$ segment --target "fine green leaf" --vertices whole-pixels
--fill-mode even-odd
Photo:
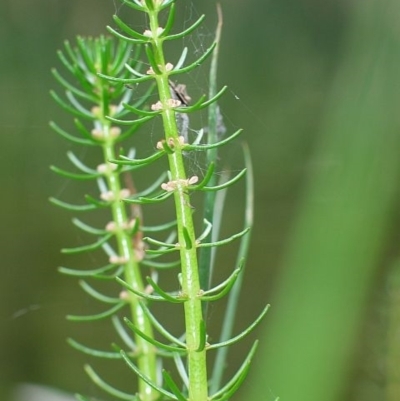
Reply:
[[[173,244],[161,241],[156,240],[150,237],[144,237],[143,240],[151,244],[156,245],[158,245],[167,248],[167,249],[176,247],[176,244]]]
[[[136,114],[140,116],[153,116],[160,113],[157,111],[155,111],[141,110],[137,108],[126,103],[124,103],[122,104],[125,109]]]
[[[205,238],[208,236],[211,231],[213,226],[212,225],[210,222],[205,219],[204,218],[205,227],[206,227],[202,234],[198,237],[196,241],[199,242],[200,242]]]
[[[128,37],[124,37],[123,39],[127,38],[132,40],[132,43],[145,43],[149,41],[149,38],[142,34],[136,31],[131,28],[126,24],[116,15],[114,15],[113,18],[114,21],[121,30],[128,35],[130,36]],[[116,33],[119,34],[114,29],[108,26],[107,25],[107,30],[114,34]]]
[[[110,309],[98,314],[82,316],[80,315],[68,315],[67,318],[68,320],[86,322],[100,320],[113,315],[119,310],[123,308],[126,304],[125,300],[121,302]]]
[[[87,167],[86,165],[82,163],[80,159],[71,151],[67,151],[67,156],[71,162],[73,164],[80,170],[88,174],[96,174],[97,172],[97,170]]]
[[[150,386],[156,390],[160,393],[173,400],[177,400],[175,396],[171,393],[167,391],[163,388],[159,386],[142,373],[138,368],[129,358],[127,354],[123,351],[121,351],[121,354],[123,358],[127,364],[129,368],[133,370],[140,378]]]
[[[182,226],[183,238],[185,243],[184,247],[188,250],[192,249],[193,245],[192,241],[189,234],[188,230],[186,226]]]
[[[161,343],[161,342],[147,335],[140,330],[131,322],[126,318],[124,318],[124,320],[127,325],[132,331],[145,340],[156,347],[169,352],[174,352],[182,354],[187,354],[187,352],[186,348],[184,349],[178,347],[165,344]]]
[[[208,49],[207,49],[205,53],[197,60],[188,66],[178,69],[171,71],[170,74],[171,76],[174,75],[189,72],[197,67],[202,64],[202,62],[206,60],[208,56],[210,56],[212,53],[216,45],[216,43],[215,43]]]
[[[151,301],[165,301],[165,299],[159,296],[155,296],[142,291],[140,291],[136,289],[125,281],[119,277],[116,277],[116,281],[129,291],[141,298]]]
[[[147,7],[149,11],[154,11],[155,9],[155,2],[152,1],[154,0],[143,0]]]
[[[115,123],[123,125],[134,125],[136,126],[150,120],[151,119],[155,117],[152,114],[151,116],[147,116],[134,120],[122,120],[108,116],[106,117],[107,119],[108,120]]]
[[[71,92],[75,94],[75,95],[84,99],[91,102],[96,103],[97,101],[96,97],[92,95],[78,89],[72,85],[60,75],[56,69],[52,69],[51,71],[53,75],[59,83]]]
[[[237,342],[240,340],[252,331],[261,321],[268,311],[270,306],[271,305],[267,305],[255,321],[242,332],[238,335],[226,341],[221,342],[208,346],[208,349],[214,349],[228,346]]]
[[[174,4],[176,0],[164,0],[160,8],[160,10],[162,10],[166,8],[171,5],[171,6],[174,5]]]
[[[140,46],[136,46],[135,48],[130,44],[126,42],[122,42],[117,48],[117,53],[114,57],[113,63],[111,67],[111,71],[114,75],[118,75],[132,56],[133,52],[133,60],[137,60],[139,58],[140,50]]]
[[[82,230],[91,234],[96,235],[103,235],[107,234],[107,231],[104,229],[99,229],[92,227],[89,225],[76,218],[73,218],[72,221],[73,224]]]
[[[168,18],[166,23],[164,27],[164,30],[161,36],[162,37],[167,37],[170,31],[173,26],[175,18],[175,14],[176,8],[174,3],[172,3],[168,13]]]
[[[141,264],[142,263],[145,267],[146,266],[156,269],[168,269],[176,267],[180,265],[182,261],[178,260],[171,262],[157,262],[146,260],[142,260]]]
[[[50,126],[53,130],[66,139],[74,143],[87,146],[97,146],[97,144],[92,138],[91,140],[83,139],[74,136],[69,134],[69,133],[62,129],[56,124],[54,122],[50,122]]]
[[[127,6],[139,11],[145,11],[145,9],[139,2],[127,0],[122,0],[122,3]]]
[[[209,400],[218,401],[225,401],[229,400],[234,393],[239,387],[245,378],[249,370],[251,361],[255,353],[258,344],[257,340],[253,345],[249,353],[246,358],[237,372],[227,384],[222,388],[211,396]]]
[[[113,235],[114,234],[110,233],[101,238],[97,241],[96,242],[91,244],[73,248],[64,248],[60,251],[65,254],[72,254],[84,252],[91,251],[95,250],[99,248],[113,236]]]
[[[243,131],[243,129],[240,129],[230,136],[218,142],[207,144],[203,144],[195,145],[185,144],[184,146],[184,150],[188,150],[188,151],[192,150],[201,151],[217,148],[230,142],[239,136]]]
[[[79,394],[75,394],[75,398],[79,401],[91,401],[90,399]]]
[[[153,255],[159,255],[159,256],[168,254],[169,253],[175,252],[179,250],[179,248],[169,248],[167,249],[162,247],[162,248],[157,249],[155,250],[151,249],[147,249],[146,252],[146,254]]]
[[[131,44],[142,44],[147,42],[140,40],[139,40],[132,38],[131,38],[120,33],[111,27],[109,26],[106,27],[106,28],[108,32],[112,33],[111,34],[124,41]]]
[[[207,338],[206,327],[205,323],[203,319],[201,319],[199,323],[199,344],[197,350],[196,348],[196,352],[202,352],[205,348],[207,343],[206,342]]]
[[[92,142],[97,145],[102,145],[102,141],[94,138],[91,132],[89,132],[85,126],[79,119],[75,118],[74,121],[74,123],[77,128],[82,135],[84,137],[88,140]]]
[[[86,282],[80,279],[79,283],[83,290],[91,296],[101,302],[106,303],[112,304],[116,304],[121,302],[121,298],[110,297],[103,294],[99,292],[93,288]]]
[[[179,70],[181,68],[185,61],[188,53],[188,48],[186,47],[184,47],[180,57],[174,67],[174,70]]]
[[[241,270],[241,268],[235,270],[229,278],[219,285],[207,291],[201,295],[201,299],[208,302],[217,300],[221,298],[229,292],[233,286]],[[222,290],[218,293],[214,295],[213,293],[220,289]],[[212,295],[208,295],[208,294],[213,294]]]
[[[208,183],[213,175],[215,168],[215,162],[214,164],[213,162],[209,164],[206,174],[201,182],[197,185],[195,185],[191,186],[191,189],[194,190],[202,190]]]
[[[185,385],[187,389],[189,386],[189,382],[188,373],[184,362],[182,356],[176,353],[172,355],[175,363],[175,365],[184,385]]]
[[[185,37],[195,30],[203,21],[205,17],[205,15],[201,15],[198,20],[185,30],[177,34],[171,35],[165,37],[164,40],[172,40],[179,39]]]
[[[155,79],[150,75],[144,76],[140,78],[120,78],[112,76],[106,74],[98,73],[99,77],[109,81],[114,82],[126,84],[134,84]]]
[[[95,179],[101,176],[101,174],[100,173],[92,174],[86,174],[72,173],[64,170],[53,165],[49,167],[51,168],[50,169],[57,174],[64,177],[77,180],[90,180]]]
[[[122,155],[120,159],[109,160],[111,161],[109,162],[119,165],[137,166],[140,165],[147,165],[164,156],[165,152],[163,151],[157,151],[157,152],[150,156],[146,158],[142,159],[131,159]]]
[[[231,186],[243,177],[246,173],[247,169],[245,168],[234,177],[231,180],[227,181],[222,184],[214,186],[211,186],[207,187],[207,186],[200,188],[200,190],[205,191],[218,191],[220,190],[228,187]]]
[[[124,325],[123,325],[118,317],[119,316],[114,315],[113,317],[112,315],[112,322],[115,329],[118,334],[122,340],[131,351],[136,353],[137,347],[132,338],[127,332]]]
[[[144,312],[151,322],[154,328],[168,340],[174,344],[184,349],[186,349],[186,345],[185,343],[181,341],[170,333],[162,326],[143,302],[139,302]]]
[[[159,66],[158,65],[153,51],[151,46],[148,44],[145,45],[145,50],[147,57],[149,63],[155,75],[161,75],[162,73]]]
[[[229,243],[243,236],[249,232],[250,228],[247,228],[238,233],[233,235],[230,237],[226,239],[209,243],[201,243],[196,246],[200,248],[203,247],[214,247],[224,245]]]
[[[228,86],[224,86],[215,96],[204,102],[205,96],[202,96],[194,105],[186,107],[177,107],[175,110],[180,113],[189,113],[203,109],[207,107],[211,104],[217,101],[223,94],[226,90]]]
[[[88,270],[82,270],[74,269],[63,267],[59,267],[58,270],[60,273],[72,276],[83,277],[94,277],[102,273],[115,269],[115,265],[113,264],[109,264],[105,266],[100,268]]]
[[[90,120],[94,120],[95,116],[88,111],[83,109],[77,109],[68,104],[57,95],[55,91],[50,91],[50,94],[53,98],[63,109],[72,114],[78,117],[79,117]],[[70,93],[72,92],[68,92],[66,93]]]
[[[119,353],[115,352],[110,352],[98,350],[88,347],[70,338],[67,339],[68,344],[79,351],[88,355],[89,355],[101,358],[110,359],[122,359],[121,355]]]
[[[85,200],[90,204],[96,206],[96,208],[101,208],[108,207],[110,204],[110,202],[104,201],[99,200],[95,198],[90,195],[85,195]]]
[[[134,395],[123,392],[113,387],[107,383],[102,379],[100,377],[91,367],[90,365],[85,365],[85,370],[86,372],[94,383],[99,387],[106,392],[119,399],[129,401],[140,401],[140,399]]]
[[[75,70],[74,65],[70,63],[68,59],[65,56],[61,50],[58,50],[57,53],[58,56],[63,65],[64,65],[71,74],[74,74]]]
[[[88,205],[76,205],[61,201],[55,198],[51,197],[50,199],[49,197],[49,201],[54,204],[65,209],[73,211],[88,211],[97,209],[99,208],[92,204]]]
[[[175,382],[174,382],[172,378],[166,370],[162,370],[164,371],[162,372],[165,382],[170,389],[176,397],[178,401],[187,401],[187,400],[179,389]]]
[[[136,197],[145,197],[157,190],[165,180],[167,176],[167,172],[163,172],[157,180],[153,182],[150,186],[143,190],[135,194]],[[150,227],[145,228],[141,227],[142,231],[161,231],[173,226],[174,225],[167,226],[166,224],[165,228],[161,228],[157,229],[157,227],[161,227],[164,225],[160,225],[158,226],[154,226],[152,230]],[[175,224],[176,226],[176,220],[175,222],[174,220]],[[170,224],[172,223],[167,223]]]
[[[154,226],[142,226],[141,229],[144,232],[157,232],[167,230],[171,228],[175,228],[176,226],[176,220],[174,220],[172,221],[167,223]],[[159,185],[156,186],[159,187]],[[163,181],[162,179],[161,182]]]
[[[140,204],[151,204],[160,203],[164,201],[173,195],[173,192],[164,192],[158,195],[157,195],[152,198],[145,197],[133,198],[129,198],[123,200],[127,203]]]
[[[91,46],[87,43],[87,40],[82,37],[78,36],[76,41],[79,49],[79,53],[86,66],[85,70],[88,70],[94,74],[98,71],[96,71],[96,67],[94,64],[92,55],[89,54]]]
[[[188,298],[178,294],[179,295],[172,295],[168,293],[161,289],[161,288],[152,278],[148,276],[146,279],[147,281],[156,293],[158,294],[164,299],[172,303],[181,303],[186,301],[187,299]]]

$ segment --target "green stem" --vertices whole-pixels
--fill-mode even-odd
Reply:
[[[209,99],[213,98],[217,92],[217,80],[218,58],[222,27],[222,13],[221,6],[217,3],[218,23],[215,38],[216,47],[213,52],[212,57],[209,78],[210,83],[209,92]],[[213,259],[212,255],[213,251],[211,247],[200,249],[199,261],[201,289],[205,290],[209,289],[212,275],[213,263]],[[217,124],[218,114],[218,105],[216,101],[209,105],[208,112],[208,138],[207,143],[211,144],[218,142]],[[216,191],[210,191],[205,193],[204,204],[203,221],[214,221],[214,207],[216,200]],[[218,157],[218,148],[208,149],[206,155],[207,165],[216,164]],[[213,238],[214,228],[202,241],[212,243],[217,238]],[[214,186],[217,184],[217,175],[213,173],[207,185]],[[207,309],[208,303],[203,304],[204,315],[207,316]],[[204,225],[202,230],[206,230],[206,225]]]
[[[104,117],[111,114],[107,99],[106,88],[100,88],[103,92],[103,100],[99,119],[104,137],[103,150],[104,159],[107,166],[105,175],[109,190],[112,195],[111,208],[116,240],[118,249],[118,254],[121,259],[121,264],[124,263],[124,278],[127,283],[139,291],[143,291],[143,282],[139,267],[139,261],[133,246],[133,241],[128,229],[129,225],[129,219],[124,205],[122,201],[120,177],[120,172],[113,170],[111,164],[106,161],[116,159],[115,148],[115,139],[110,122]],[[157,383],[156,356],[154,347],[140,336],[136,335],[135,340],[137,348],[137,364],[141,372],[154,382]],[[153,333],[151,324],[142,309],[138,301],[138,297],[130,294],[128,302],[130,307],[132,319],[136,327],[148,336],[153,338]],[[159,397],[159,393],[142,380],[139,380],[139,387],[138,391],[140,400],[145,401],[153,401]]]
[[[170,103],[171,97],[168,75],[162,45],[162,38],[159,38],[157,33],[159,28],[158,17],[158,10],[148,10],[150,21],[150,26],[153,38],[153,46],[154,58],[161,72],[156,78],[160,100],[162,107],[162,116],[165,135],[165,140],[173,144],[174,152],[168,155],[169,166],[171,174],[171,181],[175,183],[174,196],[177,220],[178,236],[180,247],[182,282],[182,291],[188,298],[184,305],[186,340],[188,356],[189,384],[189,401],[206,401],[208,397],[208,392],[206,362],[206,350],[198,348],[203,343],[201,326],[203,321],[201,301],[198,296],[200,292],[200,287],[196,246],[196,240],[189,195],[185,183],[187,179],[183,158],[182,147],[178,139],[179,135],[176,122],[175,112]]]

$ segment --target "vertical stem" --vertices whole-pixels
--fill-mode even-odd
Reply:
[[[233,328],[243,281],[244,272],[242,271],[231,290],[228,297],[228,301],[225,310],[219,342],[223,342],[232,337]],[[254,213],[254,177],[250,151],[247,145],[243,145],[243,149],[246,169],[247,169],[246,178],[245,211],[244,224],[244,228],[253,227]],[[215,358],[210,386],[210,392],[214,393],[220,388],[225,369],[228,352],[228,347],[222,347],[217,350]],[[241,241],[237,255],[236,265],[239,265],[243,259],[247,259],[250,242],[251,233],[248,233]]]
[[[187,297],[184,307],[189,376],[189,401],[206,401],[208,397],[208,392],[206,362],[206,349],[198,349],[202,341],[201,337],[202,333],[201,326],[203,321],[201,301],[198,296],[200,292],[200,287],[196,246],[196,240],[189,195],[185,183],[187,178],[183,158],[181,145],[178,139],[179,135],[177,127],[174,109],[170,102],[171,96],[168,79],[168,73],[165,62],[162,44],[162,38],[158,38],[158,10],[148,10],[150,21],[150,27],[153,37],[153,46],[154,58],[161,72],[156,78],[160,100],[162,107],[162,117],[166,140],[173,145],[174,152],[168,155],[169,166],[171,174],[171,179],[176,185],[174,196],[175,203],[180,251],[182,280],[182,291]]]
[[[223,20],[222,17],[222,10],[220,4],[217,4],[218,22],[215,38],[216,47],[213,51],[209,76],[210,78],[209,99],[213,98],[217,92],[217,80],[218,58]],[[212,275],[213,261],[212,255],[213,251],[211,247],[200,248],[199,257],[200,283],[203,290],[209,289]],[[218,106],[217,102],[213,102],[208,109],[208,143],[216,143],[218,140]],[[204,200],[204,207],[203,220],[213,221],[215,207],[216,195],[216,191],[210,191],[205,193]],[[206,155],[207,165],[215,164],[217,162],[218,154],[217,148],[207,150]],[[204,242],[213,242],[213,237],[214,229],[204,238]],[[216,175],[214,172],[207,185],[212,186],[216,185]],[[204,315],[207,316],[207,302],[203,306]],[[206,223],[202,228],[206,230]]]
[[[110,122],[104,117],[110,114],[110,110],[107,100],[107,88],[102,87],[102,83],[100,83],[99,88],[103,94],[103,100],[98,118],[101,125],[104,137],[103,152],[107,167],[105,175],[109,190],[113,195],[111,205],[112,216],[115,227],[115,234],[118,250],[118,255],[121,259],[121,264],[124,264],[124,278],[127,283],[139,291],[143,291],[143,282],[139,267],[139,261],[133,248],[132,239],[128,231],[129,221],[125,207],[122,201],[120,178],[120,172],[112,169],[112,165],[106,161],[116,159],[115,150],[115,137]],[[140,336],[135,335],[135,342],[137,346],[137,365],[141,372],[156,384],[157,381],[156,360],[156,356],[154,347]],[[142,309],[136,296],[130,293],[128,302],[130,306],[132,319],[136,327],[148,336],[153,338],[153,333],[151,324]],[[138,393],[141,401],[153,401],[159,397],[158,392],[139,378],[139,386]]]

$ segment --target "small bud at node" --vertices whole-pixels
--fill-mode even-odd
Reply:
[[[109,202],[114,200],[115,198],[114,193],[112,191],[108,191],[100,194],[100,198],[105,201]]]

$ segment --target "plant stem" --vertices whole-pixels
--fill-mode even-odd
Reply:
[[[103,150],[104,159],[108,167],[105,175],[109,190],[113,195],[113,199],[111,203],[111,208],[116,240],[118,249],[118,256],[121,257],[121,264],[124,263],[124,278],[127,283],[139,291],[143,291],[143,282],[139,267],[139,259],[134,250],[132,239],[128,229],[129,225],[129,219],[124,205],[122,201],[121,191],[120,174],[119,170],[113,170],[111,164],[106,161],[116,159],[115,148],[115,139],[112,133],[111,123],[104,117],[110,114],[110,108],[107,102],[106,88],[103,87],[104,83],[100,83],[99,88],[103,94],[103,102],[99,116],[99,121],[101,125],[104,137]],[[154,347],[140,336],[135,335],[135,341],[137,348],[137,364],[140,371],[156,384],[157,381],[156,360],[156,356]],[[136,327],[148,336],[153,338],[153,331],[150,323],[139,303],[137,296],[130,294],[128,300],[131,312],[132,319]],[[141,401],[153,401],[159,397],[158,392],[139,378],[139,383],[138,394]]]
[[[209,76],[210,85],[209,90],[209,98],[213,98],[217,92],[217,81],[218,59],[222,27],[222,10],[219,2],[217,5],[218,23],[216,31],[215,40],[216,46],[213,52]],[[213,263],[213,253],[216,251],[209,247],[200,249],[199,259],[200,281],[202,290],[209,290],[212,275]],[[218,113],[219,111],[217,101],[209,105],[208,112],[208,142],[209,144],[218,142]],[[213,191],[205,192],[203,219],[209,222],[214,221],[214,215],[216,198],[217,194]],[[207,165],[216,164],[218,157],[218,148],[208,149],[206,156]],[[212,242],[217,239],[212,237],[215,235],[215,227],[213,224],[213,229],[204,239],[205,242]],[[218,183],[215,172],[211,177],[208,183],[209,186],[214,186]],[[207,302],[203,306],[204,315],[207,316]],[[207,228],[205,223],[202,230]]]
[[[201,328],[203,320],[201,302],[199,298],[200,287],[196,246],[196,241],[189,196],[185,183],[187,178],[183,158],[182,147],[179,141],[179,135],[176,122],[176,114],[170,103],[171,97],[168,77],[162,44],[163,40],[157,36],[159,27],[157,10],[149,10],[150,26],[154,41],[153,45],[154,59],[162,73],[155,76],[162,108],[162,116],[166,142],[173,145],[173,152],[168,157],[171,179],[176,185],[174,196],[177,220],[178,236],[180,250],[182,281],[182,292],[188,297],[184,305],[186,340],[188,356],[189,382],[189,401],[206,401],[208,396],[206,362],[206,349],[198,349],[203,340]]]

